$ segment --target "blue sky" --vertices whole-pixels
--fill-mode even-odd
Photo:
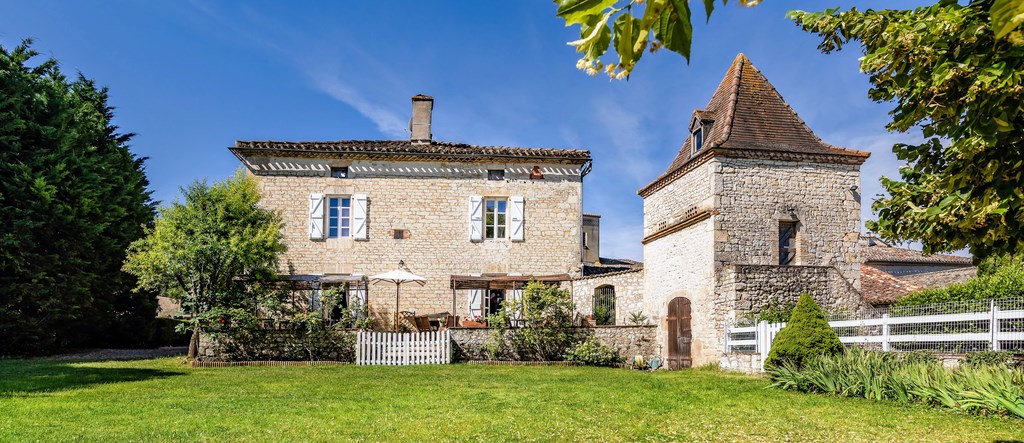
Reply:
[[[737,53],[744,52],[819,136],[833,144],[873,152],[862,172],[866,198],[880,193],[879,176],[896,176],[900,164],[890,150],[894,142],[916,140],[918,134],[890,134],[884,129],[890,105],[874,103],[867,98],[868,80],[858,69],[859,48],[824,56],[816,48],[819,41],[784,18],[788,9],[818,10],[834,4],[806,1],[768,1],[754,8],[719,5],[709,24],[703,23],[701,2],[693,2],[696,19],[691,63],[668,51],[645,55],[629,82],[587,76],[574,67],[578,57],[566,43],[579,35],[554,15],[554,6],[546,0],[450,2],[398,1],[327,2],[87,1],[65,2],[0,0],[0,45],[10,47],[29,36],[38,52],[59,59],[66,73],[81,72],[109,88],[119,127],[138,134],[132,143],[134,151],[149,158],[145,166],[157,200],[174,200],[180,187],[197,178],[222,179],[240,165],[226,148],[238,140],[406,139],[411,95],[422,93],[435,96],[434,139],[478,144],[591,149],[595,167],[585,181],[585,211],[602,214],[602,256],[641,259],[642,203],[635,191],[663,172],[680,147],[692,109],[703,107]],[[840,5],[882,8],[889,2],[845,2]],[[864,218],[872,217],[865,199]],[[918,2],[904,1],[899,7],[910,7]]]

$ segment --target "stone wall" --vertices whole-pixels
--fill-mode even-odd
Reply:
[[[728,265],[720,270],[722,283],[720,290],[723,299],[734,301],[732,318],[741,318],[749,313],[759,311],[773,302],[783,305],[796,303],[803,293],[810,294],[825,312],[846,312],[855,313],[866,307],[860,294],[840,275],[838,270],[832,267],[816,266]]]
[[[763,160],[720,158],[713,162],[721,182],[716,228],[715,259],[720,264],[778,265],[779,256],[778,235],[780,221],[797,221],[796,265],[834,266],[859,291],[859,276],[860,194],[850,187],[860,188],[859,166]]]
[[[644,312],[643,302],[644,276],[643,269],[636,269],[627,271],[613,273],[609,275],[598,275],[577,279],[572,282],[572,291],[573,301],[578,311],[583,315],[593,315],[593,304],[595,291],[597,287],[608,285],[613,286],[615,291],[615,325],[629,325],[630,314],[634,312]],[[649,313],[643,313],[649,317]]]
[[[578,165],[540,164],[544,179],[529,179],[533,164],[481,164],[463,163],[346,161],[321,159],[252,157],[246,165],[258,179],[265,207],[280,212],[284,221],[284,238],[287,250],[282,259],[282,272],[292,266],[296,274],[354,274],[371,275],[396,269],[402,260],[412,272],[427,278],[426,286],[406,285],[402,287],[400,310],[427,314],[452,311],[453,294],[449,286],[451,275],[483,274],[538,275],[567,273],[578,276],[581,257],[582,180]],[[367,221],[368,237],[365,241],[348,238],[309,240],[309,196],[313,193],[332,195],[366,194],[368,198]],[[523,196],[525,201],[525,241],[513,242],[507,239],[472,242],[469,237],[469,198],[475,195],[489,197]],[[382,319],[392,318],[395,300],[394,284],[370,284],[368,300],[371,310]],[[455,298],[457,315],[466,315],[469,294],[459,293]],[[348,166],[350,179],[330,178],[329,168]],[[487,169],[505,169],[505,180],[487,180]],[[408,239],[393,239],[392,230],[406,230]]]
[[[655,338],[656,327],[652,326],[599,326],[591,328],[576,328],[580,336],[592,335],[598,338],[603,344],[619,351],[620,355],[627,358],[639,354],[648,356],[657,353]],[[493,330],[488,328],[450,328],[453,344],[453,357],[455,361],[482,360],[488,360],[482,349],[485,344],[491,342]]]
[[[732,352],[722,354],[719,362],[719,366],[723,371],[750,373],[757,373],[761,372],[760,363],[760,353],[742,353]]]

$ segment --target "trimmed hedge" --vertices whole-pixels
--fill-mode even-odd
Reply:
[[[837,335],[829,325],[820,308],[808,294],[803,294],[794,308],[789,322],[775,337],[765,363],[766,367],[780,366],[787,363],[799,368],[812,357],[823,355],[833,355],[842,353],[844,348]]]

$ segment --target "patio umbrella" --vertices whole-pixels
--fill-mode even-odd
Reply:
[[[396,332],[398,329],[399,304],[400,288],[401,284],[410,282],[414,282],[422,286],[425,284],[425,278],[416,275],[402,269],[398,269],[384,273],[370,276],[371,281],[375,283],[382,282],[390,282],[396,284],[396,305],[394,326]]]

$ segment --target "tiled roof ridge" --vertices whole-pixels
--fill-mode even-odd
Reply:
[[[470,155],[524,157],[553,157],[578,160],[591,160],[590,150],[557,148],[534,148],[503,146],[484,146],[458,142],[434,141],[427,143],[414,143],[408,140],[346,140],[324,141],[237,140],[231,150],[276,151],[316,153],[354,153],[377,154],[438,155]]]
[[[739,98],[739,88],[742,81],[742,67],[744,63],[749,63],[749,59],[741,52],[734,60],[729,69],[733,71],[732,81],[729,87],[729,95],[728,106],[724,118],[723,134],[719,139],[711,142],[708,147],[715,147],[727,142],[731,135],[735,115],[736,105]],[[708,107],[714,99],[714,94],[709,101]]]

